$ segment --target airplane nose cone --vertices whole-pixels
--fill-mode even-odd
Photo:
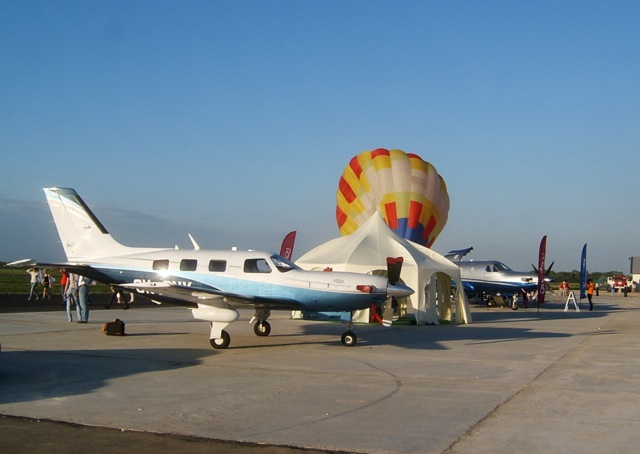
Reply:
[[[414,290],[409,287],[405,285],[400,283],[396,283],[395,285],[388,285],[387,290],[387,297],[394,297],[398,298],[405,297],[409,296],[414,293]]]

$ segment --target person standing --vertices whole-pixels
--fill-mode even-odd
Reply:
[[[89,316],[89,287],[91,283],[90,279],[84,276],[79,276],[78,281],[78,292],[79,318],[78,323],[87,323]]]
[[[123,304],[126,306],[122,309],[129,309],[129,302],[126,300],[127,296],[127,292],[114,286],[110,287],[112,294],[110,300],[107,305],[103,306],[107,309],[109,309],[114,301],[117,301],[117,304]],[[133,302],[133,294],[131,294],[131,302]]]
[[[37,269],[32,267],[26,271],[30,274],[30,290],[28,300],[31,300],[32,296],[35,296],[35,300],[39,299],[37,292],[37,287],[39,279],[39,273]]]
[[[61,296],[64,302],[65,298],[66,300],[66,287],[69,273],[68,273],[65,268],[60,270],[61,276],[60,280]]]
[[[111,296],[111,297],[107,305],[103,306],[107,309],[110,309],[112,303],[118,299],[118,291],[116,287],[114,286],[110,286]]]
[[[589,311],[593,311],[593,301],[592,301],[594,290],[595,292],[595,287],[594,283],[592,279],[588,279],[587,284],[587,296],[589,303]]]
[[[42,282],[43,289],[42,290],[42,298],[43,302],[46,299],[50,300],[51,298],[49,291],[49,289],[51,286],[53,280],[48,271],[49,270],[44,270]]]
[[[81,320],[80,307],[78,304],[78,292],[77,294],[78,276],[73,273],[69,273],[67,278],[67,282],[65,290],[66,309],[69,323],[73,321],[72,310],[72,306],[75,305],[76,307],[77,316],[78,320]]]

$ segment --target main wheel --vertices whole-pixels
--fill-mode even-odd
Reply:
[[[357,343],[357,337],[353,331],[349,330],[342,335],[341,340],[341,341],[343,345],[348,347],[353,346]]]
[[[270,324],[266,321],[259,321],[254,324],[254,332],[257,336],[264,337],[268,336],[271,332],[271,328]]]
[[[216,349],[226,349],[230,344],[230,336],[225,330],[221,330],[221,338],[211,339],[210,338],[210,343],[213,348]]]

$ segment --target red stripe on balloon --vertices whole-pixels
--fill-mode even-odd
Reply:
[[[415,201],[410,201],[409,213],[408,220],[408,228],[417,228],[419,224],[420,218],[421,213],[423,208],[423,204]]]
[[[397,216],[397,208],[395,202],[392,202],[385,204],[385,210],[387,223],[391,229],[395,229],[398,227]]]
[[[350,205],[357,197],[355,193],[351,187],[344,178],[345,177],[341,176],[339,182],[339,189],[341,193]]]
[[[436,225],[436,220],[434,216],[431,216],[422,234],[422,238],[426,241],[431,235],[432,232]]]
[[[380,148],[371,152],[372,159],[374,159],[379,156],[389,156],[390,154],[391,153],[387,150],[382,148]]]
[[[347,214],[339,207],[336,207],[336,218],[339,229],[340,228],[344,225],[348,218]]]
[[[357,156],[353,158],[352,158],[349,164],[350,167],[354,173],[358,180],[359,178],[360,180],[360,176],[362,173],[362,168],[359,161],[358,156]]]

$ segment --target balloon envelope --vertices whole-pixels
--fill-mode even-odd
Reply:
[[[416,155],[397,150],[379,149],[367,151],[353,157],[340,178],[337,194],[336,220],[341,233],[347,235],[354,232],[372,215],[379,213],[390,227],[400,236],[428,247],[432,245],[446,223],[449,209],[449,198],[445,182],[432,165]]]

